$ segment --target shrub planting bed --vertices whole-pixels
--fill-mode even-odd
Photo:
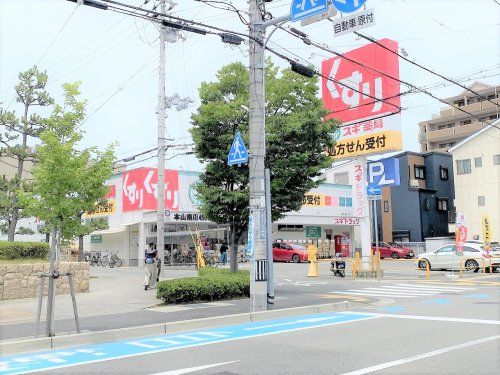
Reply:
[[[0,241],[0,260],[10,260],[15,259],[26,258],[47,259],[50,250],[49,243],[43,242],[14,242]]]
[[[206,267],[198,270],[198,277],[188,277],[177,279],[161,281],[157,284],[157,298],[162,299],[167,304],[176,304],[202,302],[207,302],[230,299],[250,297],[250,277],[248,271],[239,271],[236,273],[232,273],[227,269],[219,269]]]

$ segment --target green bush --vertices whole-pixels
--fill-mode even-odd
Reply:
[[[23,258],[28,258],[47,259],[50,249],[49,243],[43,242],[14,242],[0,241],[0,260],[7,260]]]
[[[250,296],[250,279],[248,271],[239,271],[236,273],[232,273],[227,269],[217,269],[206,267],[198,270],[198,277],[188,277],[177,279],[161,281],[157,285],[157,298],[162,299],[168,304],[172,304],[203,302],[209,302],[219,300],[239,298]]]

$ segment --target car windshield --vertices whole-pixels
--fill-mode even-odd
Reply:
[[[396,247],[403,248],[403,247],[402,245],[395,242],[390,242],[389,244],[394,247]]]

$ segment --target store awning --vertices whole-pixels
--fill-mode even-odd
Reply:
[[[128,226],[138,224],[141,222],[139,221],[135,221],[133,222],[125,223],[119,225],[125,226]]]

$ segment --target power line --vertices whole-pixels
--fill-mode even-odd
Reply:
[[[74,14],[78,8],[80,4],[81,3],[77,3],[75,7],[60,29],[59,30],[46,49],[36,64],[38,66],[48,52],[52,46],[64,29],[67,24]]]
[[[354,33],[359,36],[373,43],[374,43],[388,51],[398,56],[404,60],[426,71],[447,81],[460,87],[469,92],[473,93],[473,94],[486,100],[497,106],[500,104],[498,104],[472,89],[465,86],[449,78],[426,67],[409,59],[403,55],[396,51],[391,50],[376,40],[370,37],[355,31]]]

